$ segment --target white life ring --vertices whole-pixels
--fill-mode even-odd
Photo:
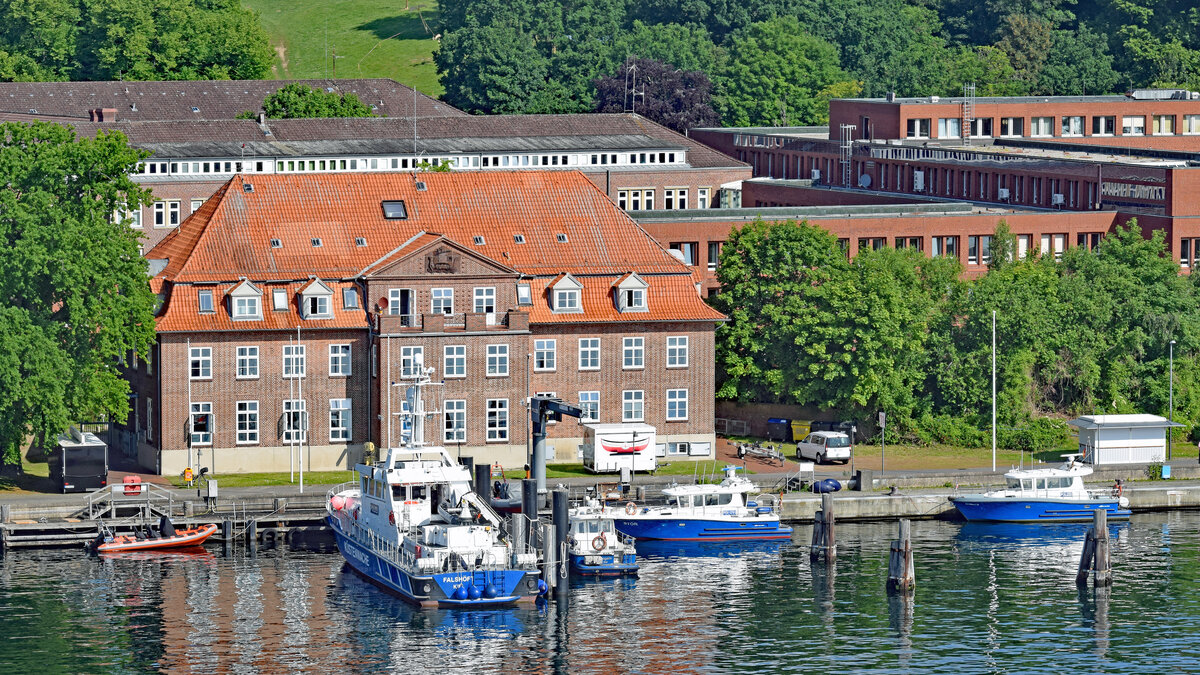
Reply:
[[[607,543],[604,533],[601,533],[591,540],[591,545],[594,550],[598,552],[603,550]]]
[[[637,510],[637,506],[632,500],[625,505],[625,510],[626,514],[631,516],[635,514]]]

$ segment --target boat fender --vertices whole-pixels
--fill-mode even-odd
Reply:
[[[629,501],[625,506],[625,510],[626,514],[631,516],[635,514],[637,510],[637,506],[634,501]]]
[[[544,580],[540,579],[537,582],[537,591],[539,595],[543,595],[547,593],[548,589],[547,583]]]
[[[465,600],[469,598],[469,594],[465,586],[461,586],[455,590],[453,594],[453,597],[458,600]]]
[[[483,592],[484,597],[491,599],[497,597],[498,593],[498,589],[492,584],[488,583]]]
[[[396,523],[394,511],[390,511],[389,514],[389,521],[390,525],[395,526]]]
[[[353,512],[354,518],[356,522],[359,518],[359,513],[361,509],[359,508],[355,508]]]
[[[600,551],[604,549],[606,545],[606,539],[604,533],[601,533],[592,540],[591,544],[592,548],[596,551]]]
[[[479,587],[472,584],[468,588],[468,595],[471,600],[477,600],[481,598],[483,594]]]

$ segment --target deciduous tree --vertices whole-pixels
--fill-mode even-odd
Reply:
[[[353,93],[328,92],[315,89],[302,83],[291,83],[264,98],[263,108],[267,117],[277,119],[310,118],[371,117],[376,115]]]
[[[651,120],[680,132],[695,127],[717,125],[720,119],[711,104],[712,84],[703,72],[678,70],[659,61],[648,59],[629,59],[615,75],[596,80],[597,93],[596,112],[620,112],[631,109]],[[634,86],[641,95],[632,100]]]

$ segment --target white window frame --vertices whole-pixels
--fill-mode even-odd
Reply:
[[[259,403],[256,399],[252,401],[236,401],[236,445],[254,445],[259,443],[260,434],[259,415]]]
[[[1181,131],[1183,135],[1193,135],[1200,134],[1200,114],[1186,114],[1181,121],[1182,125]]]
[[[430,301],[431,313],[447,315],[453,314],[454,306],[454,289],[447,287],[431,288]]]
[[[189,354],[189,379],[194,381],[201,380],[211,380],[213,376],[212,373],[212,347],[191,347]],[[195,373],[198,365],[199,373]]]
[[[235,379],[244,380],[259,379],[260,368],[259,367],[259,346],[237,346],[235,349]]]
[[[581,293],[579,289],[556,289],[554,293],[554,312],[582,312],[580,299]]]
[[[215,419],[213,413],[213,407],[211,402],[192,402],[190,408],[189,422],[190,446],[208,446],[213,444],[213,437],[215,433]],[[201,432],[196,432],[196,415],[208,415],[209,422],[207,431]]]
[[[599,337],[579,338],[578,371],[596,371],[600,370],[600,359],[601,341]],[[594,365],[589,365],[594,356]]]
[[[1063,115],[1061,118],[1061,124],[1060,135],[1064,137],[1080,137],[1085,135],[1087,128],[1087,117],[1082,115]],[[1076,126],[1074,122],[1078,122],[1076,130],[1072,130],[1072,127]]]
[[[443,408],[443,443],[466,443],[466,399],[452,399],[444,401]]]
[[[505,344],[490,344],[486,346],[486,377],[509,377],[509,345]]]
[[[1030,124],[1029,135],[1031,138],[1044,137],[1052,137],[1054,128],[1054,116],[1035,116],[1030,118]]]
[[[962,122],[961,118],[953,117],[955,118],[938,118],[938,138],[961,138],[961,126]],[[953,131],[949,130],[952,125],[954,127]]]
[[[688,417],[688,389],[668,389],[666,392],[666,421],[687,421]]]
[[[342,442],[349,443],[352,439],[352,400],[348,398],[334,398],[329,400],[329,442]]]
[[[486,442],[491,443],[509,442],[509,399],[486,399],[486,425],[487,433]]]
[[[215,313],[215,306],[214,293],[212,289],[200,289],[197,291],[198,313],[205,314]]]
[[[679,368],[687,368],[689,365],[689,336],[668,336],[666,343],[666,367],[670,369]]]
[[[307,432],[308,428],[307,417],[307,407],[305,399],[284,399],[283,404],[283,434],[281,439],[282,443],[303,443],[307,441]],[[298,422],[297,426],[293,426],[293,422]]]
[[[332,306],[331,300],[328,294],[321,293],[310,295],[304,298],[305,304],[305,319],[323,319],[332,318],[331,306]]]
[[[622,370],[640,370],[645,368],[645,341],[644,337],[624,337],[622,343],[623,347],[622,356]]]
[[[400,379],[415,379],[419,377],[424,364],[424,359],[423,346],[402,346],[400,352]]]
[[[257,296],[234,296],[232,299],[234,307],[233,319],[261,319],[261,298]]]
[[[284,379],[302,378],[306,378],[306,345],[300,344],[301,345],[294,344],[288,345],[286,344],[282,346],[282,374]]]
[[[1146,115],[1126,115],[1121,117],[1122,133],[1123,136],[1144,136],[1146,129]],[[1140,119],[1140,126],[1136,123]]]
[[[352,373],[352,358],[351,360],[352,349],[351,344],[343,343],[331,344],[328,346],[329,358],[329,377],[349,377]]]
[[[484,313],[486,314],[495,313],[496,299],[496,287],[475,287],[473,290],[474,301],[473,308],[475,313]]]
[[[580,418],[580,422],[591,421],[595,422],[599,421],[600,392],[595,390],[590,391],[579,391],[579,406],[585,412]]]
[[[645,420],[644,398],[645,390],[624,390],[622,394],[622,422],[641,422]]]
[[[710,188],[698,188],[697,190],[698,194],[697,205],[699,209],[705,209],[709,207],[710,193]]]
[[[556,357],[556,339],[538,339],[534,341],[535,346],[534,353],[534,361],[533,368],[535,372],[552,372],[556,371],[557,358]]]
[[[287,311],[289,308],[287,293],[286,289],[272,289],[272,297],[273,311]]]
[[[443,364],[442,375],[444,379],[461,379],[466,377],[467,364],[466,355],[466,345],[446,345],[443,349]]]

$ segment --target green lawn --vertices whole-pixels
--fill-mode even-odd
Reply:
[[[219,487],[241,487],[285,485],[292,484],[299,485],[299,476],[298,471],[294,476],[294,480],[290,480],[290,474],[286,472],[266,473],[224,474],[210,477],[218,482]],[[304,475],[305,485],[320,485],[337,484],[357,480],[357,472],[349,471],[328,471],[310,472],[306,471]],[[182,476],[175,475],[167,477],[175,487],[184,487]]]
[[[382,3],[371,0],[243,0],[243,5],[258,12],[276,54],[273,76],[281,79],[337,77],[343,78],[385,77],[394,79],[432,96],[439,96],[443,90],[438,81],[432,55],[437,44],[433,39],[438,12],[436,0],[411,0],[409,10],[405,11],[401,3]]]

